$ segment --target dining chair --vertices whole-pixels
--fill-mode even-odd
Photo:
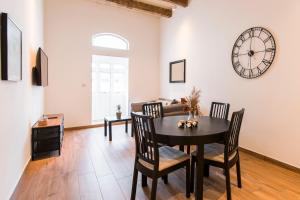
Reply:
[[[154,102],[156,103],[151,103],[143,104],[142,109],[144,115],[152,116],[154,118],[159,118],[164,117],[164,113],[162,103],[160,102]]]
[[[237,179],[239,189],[242,187],[241,177],[240,162],[239,150],[238,149],[239,135],[243,117],[245,109],[241,109],[241,110],[233,113],[230,124],[229,129],[225,134],[225,144],[216,143],[205,145],[204,150],[204,170],[205,170],[204,174],[209,177],[209,166],[213,166],[221,168],[225,171],[226,183],[227,200],[231,200],[230,174],[229,172],[230,168],[236,165]],[[191,193],[194,189],[194,173],[195,165],[197,161],[196,152],[192,152],[191,173]]]
[[[151,117],[155,118],[164,117],[164,113],[162,103],[160,102],[157,102],[153,103],[146,103],[142,105],[142,111],[143,115],[153,116]],[[132,128],[131,136],[133,137],[134,133],[134,129]]]
[[[142,107],[143,115],[152,116],[154,118],[160,118],[164,117],[164,114],[162,102],[156,102],[152,103],[148,103],[144,104],[143,105]],[[147,177],[143,175],[142,178],[142,186],[145,186],[147,181]],[[161,178],[163,179],[165,184],[168,184],[168,175],[166,175]],[[165,144],[158,143],[160,144],[157,145],[161,146],[165,146]]]
[[[227,119],[228,119],[229,110],[230,106],[230,104],[226,103],[216,102],[212,102],[210,111],[210,115],[209,116],[214,118]]]
[[[209,116],[214,118],[225,119],[227,120],[228,118],[229,111],[230,105],[231,104],[219,102],[212,102],[210,111],[210,115]],[[217,143],[224,144],[224,141],[222,140]],[[205,167],[207,167],[206,165]]]
[[[181,168],[186,167],[186,197],[189,198],[190,196],[190,156],[183,152],[169,146],[165,146],[159,147],[157,143],[157,138],[154,125],[153,118],[152,116],[139,115],[132,112],[132,120],[135,132],[135,144],[136,148],[134,168],[133,177],[132,189],[131,194],[131,200],[135,200],[138,175],[138,172],[140,172],[148,177],[152,178],[151,200],[155,200],[156,198],[157,182],[159,178],[169,173]]]
[[[209,116],[213,118],[226,119],[228,119],[228,117],[230,105],[229,103],[213,102],[211,104],[210,112]],[[187,153],[190,154],[190,146],[187,146]],[[224,144],[224,141],[221,140],[219,143]],[[207,168],[207,166],[204,167]]]

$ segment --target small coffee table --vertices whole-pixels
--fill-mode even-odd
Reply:
[[[107,125],[109,128],[109,141],[112,141],[112,124],[118,122],[125,122],[125,132],[128,133],[128,122],[131,121],[131,117],[129,116],[123,116],[119,119],[115,116],[111,116],[113,117],[105,117],[104,120],[104,133],[106,138],[107,134]]]

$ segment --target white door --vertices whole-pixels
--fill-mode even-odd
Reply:
[[[128,66],[129,60],[128,58],[93,55],[92,58],[92,122],[102,122],[105,116],[115,116],[116,110],[117,105],[121,105],[122,115],[128,115]]]

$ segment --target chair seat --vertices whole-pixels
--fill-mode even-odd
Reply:
[[[224,163],[224,150],[225,146],[224,144],[214,143],[213,144],[209,144],[205,145],[204,150],[204,159],[209,160],[220,162]],[[236,155],[237,152],[236,152],[229,157],[229,161],[233,159]],[[193,153],[192,151],[192,156],[196,156],[197,152],[195,150]]]
[[[187,154],[174,148],[168,146],[164,146],[159,148],[159,171],[162,171],[166,169],[171,167],[188,160],[190,159],[190,156]],[[151,170],[154,170],[154,165],[151,164],[145,161],[140,159],[139,162],[141,164]]]

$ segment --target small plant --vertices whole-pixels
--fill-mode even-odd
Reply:
[[[117,106],[117,110],[116,115],[117,119],[121,119],[122,112],[121,111],[121,106],[119,103]]]
[[[121,112],[121,105],[119,103],[117,106],[117,112]]]

